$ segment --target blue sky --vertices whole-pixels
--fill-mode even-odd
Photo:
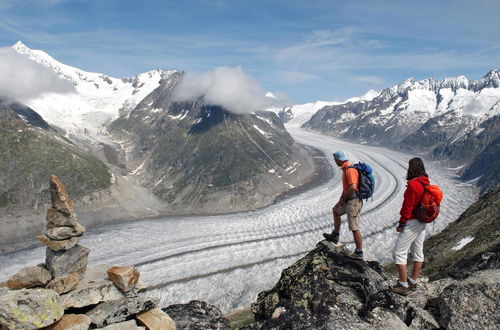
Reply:
[[[0,0],[0,47],[9,46],[20,40],[33,49],[42,49],[60,61],[87,71],[100,72],[116,77],[124,77],[157,68],[200,72],[209,71],[221,66],[240,67],[249,75],[256,79],[265,90],[284,93],[291,101],[302,103],[319,100],[338,101],[363,94],[370,89],[378,90],[398,83],[411,76],[418,80],[433,76],[438,79],[462,74],[471,79],[479,79],[490,70],[500,68],[500,0],[448,1],[444,0],[394,1],[347,0],[341,1],[262,1],[216,0],[212,1],[106,0]]]

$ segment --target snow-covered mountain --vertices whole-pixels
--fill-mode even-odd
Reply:
[[[324,107],[311,117],[303,126],[357,142],[390,146],[421,154],[456,165],[468,165],[499,136],[498,124],[500,113],[500,70],[492,70],[479,80],[469,80],[463,76],[448,78],[440,81],[433,78],[416,81],[412,78],[408,79],[397,85],[384,89],[379,95],[368,101],[358,100]]]
[[[178,72],[172,80],[165,81],[142,101],[130,112],[121,116],[110,124],[110,133],[120,144],[117,149],[127,168],[131,170],[130,176],[153,191],[164,202],[168,213],[220,213],[252,209],[270,204],[281,194],[308,181],[314,174],[314,165],[310,154],[295,142],[276,115],[270,112],[261,112],[249,114],[235,114],[220,106],[205,104],[203,97],[192,101],[179,102],[173,98],[174,90],[184,76]]]
[[[274,107],[266,110],[275,112],[283,122],[287,123],[287,127],[301,127],[306,122],[319,110],[325,107],[343,104],[349,102],[364,102],[372,100],[380,94],[380,91],[371,90],[359,97],[352,97],[342,102],[340,101],[318,101],[309,103],[289,105],[282,108],[278,108]]]
[[[62,79],[70,81],[75,87],[77,93],[46,93],[34,99],[29,100],[26,105],[36,110],[48,122],[65,130],[68,137],[75,139],[97,141],[105,140],[105,124],[132,109],[147,95],[164,81],[170,79],[178,70],[172,70],[166,71],[157,69],[130,77],[118,79],[99,73],[88,72],[64,64],[56,60],[46,53],[40,50],[32,50],[19,41],[11,47],[18,53],[52,70]]]

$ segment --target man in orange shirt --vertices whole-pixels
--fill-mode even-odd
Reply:
[[[333,154],[336,164],[342,169],[342,179],[343,191],[339,200],[332,209],[334,222],[334,228],[331,234],[329,233],[324,233],[323,235],[327,240],[337,244],[339,240],[341,224],[341,216],[347,214],[349,230],[352,230],[354,241],[356,247],[354,252],[349,256],[363,260],[362,239],[362,235],[360,229],[360,214],[362,206],[362,200],[356,196],[359,184],[359,174],[357,169],[352,167],[343,151],[337,151]]]

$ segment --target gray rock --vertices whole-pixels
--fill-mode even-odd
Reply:
[[[70,238],[75,237],[82,236],[85,231],[85,227],[84,227],[78,223],[73,227],[54,227],[46,230],[46,236],[53,240],[66,240]]]
[[[108,269],[109,265],[102,265],[89,269],[88,268],[84,277],[73,290],[61,296],[64,308],[78,308],[97,304],[104,301],[118,300],[124,298],[123,293],[115,286],[111,280],[107,279],[106,269]]]
[[[16,289],[29,288],[39,286],[43,286],[49,282],[52,277],[49,271],[43,267],[37,266],[30,266],[22,269],[11,277],[10,278],[7,283],[8,287],[12,289]]]
[[[47,248],[46,253],[46,261],[45,263],[51,272],[52,276],[56,277],[64,275],[71,273],[79,273],[83,277],[87,266],[88,258],[88,254],[90,253],[90,249],[79,245],[77,245],[72,248],[66,251],[53,251],[49,248]]]
[[[85,314],[91,318],[93,324],[98,327],[101,327],[126,320],[129,316],[155,308],[158,303],[158,301],[154,299],[139,297],[134,298],[127,298],[119,300],[104,302],[101,303]]]
[[[12,330],[17,329],[36,329],[48,326],[59,320],[64,315],[64,309],[62,305],[61,300],[58,294],[52,290],[38,288],[34,289],[28,289],[14,290],[0,289],[0,323]]]
[[[497,312],[500,305],[500,269],[493,269],[479,272],[465,280],[451,285],[444,289],[439,298],[439,306],[441,314],[441,325],[449,329],[473,329],[496,328],[500,322],[500,314]]]
[[[171,305],[163,309],[162,310],[170,316],[174,321],[177,329],[229,329],[229,322],[217,308],[202,301],[192,301],[187,304],[181,304]]]
[[[51,227],[58,226],[75,227],[77,222],[76,215],[74,214],[69,215],[63,212],[61,212],[56,209],[51,207],[47,211],[46,220]]]
[[[60,294],[62,294],[70,291],[78,285],[81,275],[82,274],[76,273],[71,273],[62,275],[56,277],[52,280],[46,285],[46,288],[51,289],[55,291]]]
[[[306,316],[313,315],[311,326],[319,326],[327,318],[333,318],[344,322],[343,318],[356,322],[363,322],[358,318],[352,319],[352,315],[357,315],[364,311],[366,302],[379,291],[386,290],[385,278],[378,263],[368,262],[352,259],[347,256],[348,251],[343,247],[324,241],[318,244],[316,249],[312,251],[303,258],[283,271],[280,279],[273,289],[259,293],[256,303],[251,305],[257,321],[270,319],[277,306],[282,306],[286,308],[288,317],[295,319],[291,312],[299,312]],[[332,308],[336,309],[334,314]],[[303,310],[305,308],[308,313]]]
[[[377,329],[408,329],[407,325],[397,316],[393,313],[384,309],[385,308],[375,307],[370,313],[367,317],[367,321],[371,325]]]

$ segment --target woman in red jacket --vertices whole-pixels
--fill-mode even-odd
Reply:
[[[399,223],[396,229],[399,233],[396,242],[393,254],[394,259],[399,276],[399,279],[396,285],[389,287],[391,291],[404,295],[408,294],[410,290],[416,289],[417,281],[424,261],[423,246],[425,235],[426,223],[418,221],[414,214],[414,210],[420,201],[424,192],[424,186],[430,183],[423,161],[419,158],[413,158],[409,161],[409,165],[406,178],[408,181],[401,210]],[[407,273],[407,255],[410,248],[412,253],[413,261],[412,274],[410,278]]]

